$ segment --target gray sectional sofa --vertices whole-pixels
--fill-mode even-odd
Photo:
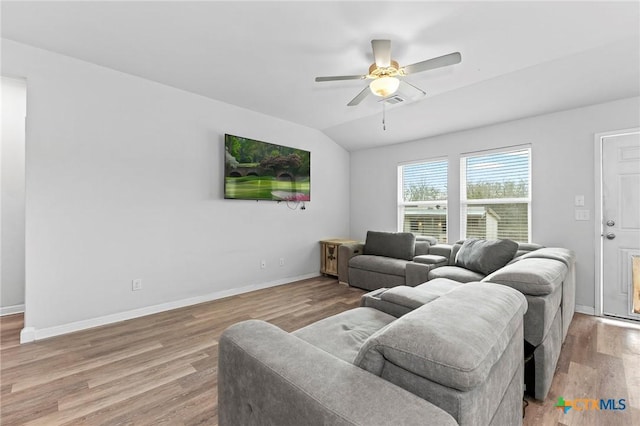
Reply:
[[[485,273],[465,267],[464,262],[457,256],[463,246],[478,239],[460,240],[453,244],[437,244],[434,237],[415,236],[411,233],[368,231],[365,242],[340,245],[339,253],[338,275],[339,281],[366,290],[373,290],[384,287],[388,288],[400,285],[416,286],[434,278],[445,277],[461,282],[480,281],[491,272],[505,265],[513,259],[531,251],[539,249],[544,246],[530,243],[516,243],[509,240],[486,241],[484,247],[474,247],[480,256],[468,257],[471,265],[478,267]],[[490,254],[482,256],[482,252]]]
[[[508,240],[483,240],[471,238],[464,240],[460,240],[451,245],[447,244],[440,244],[430,245],[427,250],[427,254],[415,257],[415,262],[425,266],[429,269],[426,281],[436,278],[448,278],[460,282],[481,281],[488,275],[498,270],[524,254],[541,249],[543,246],[533,243],[519,243]]]
[[[421,304],[400,318],[371,307],[356,308],[322,320],[289,334],[269,323],[253,320],[239,323],[226,330],[219,341],[218,393],[219,425],[390,425],[517,425],[522,423],[523,368],[523,315],[527,309],[527,302],[522,293],[511,288],[487,283],[459,285]]]
[[[549,391],[560,352],[575,310],[575,257],[572,251],[562,248],[546,248],[533,244],[521,244],[510,249],[516,254],[507,264],[490,272],[497,264],[491,265],[491,256],[483,261],[479,255],[468,262],[477,270],[466,269],[458,254],[466,242],[460,241],[453,245],[434,245],[429,248],[429,253],[424,260],[429,269],[426,282],[415,287],[396,287],[392,285],[390,289],[381,289],[364,296],[364,306],[372,306],[396,316],[400,316],[462,285],[475,285],[479,282],[503,285],[516,289],[526,297],[529,307],[524,319],[525,356],[531,358],[526,377],[527,392],[539,400],[544,400]],[[416,267],[408,264],[408,268]]]

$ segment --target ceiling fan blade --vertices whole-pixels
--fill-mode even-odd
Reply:
[[[391,40],[373,40],[371,41],[374,59],[377,67],[382,68],[386,68],[390,66],[391,56]]]
[[[420,88],[404,80],[401,80],[400,83],[401,89],[406,89],[407,87],[408,86],[418,91],[423,95],[426,95],[426,92]]]
[[[449,54],[427,60],[403,67],[405,75],[412,74],[429,70],[447,66],[456,64],[461,62],[461,54],[457,52]]]
[[[347,104],[349,106],[355,106],[357,105],[369,95],[370,91],[369,86],[366,86],[360,93]]]
[[[352,75],[350,76],[336,76],[320,77],[316,77],[315,80],[317,82],[336,81],[347,80],[358,80],[365,79],[367,75]]]

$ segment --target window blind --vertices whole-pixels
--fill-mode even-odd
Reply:
[[[466,189],[467,199],[494,199],[517,198],[529,198],[529,149],[502,153],[495,153],[486,155],[466,157]]]
[[[409,164],[401,166],[402,170],[402,187],[403,201],[407,202],[414,201],[442,201],[447,199],[447,174],[448,164],[447,160],[439,160],[421,163]]]
[[[403,165],[399,166],[401,182],[400,188],[401,194],[399,205],[399,230],[419,235],[431,236],[442,242],[447,242],[447,196],[448,160],[434,160],[423,162]]]
[[[461,172],[464,177],[461,190],[461,211],[465,237],[473,237],[487,239],[509,239],[521,242],[528,242],[530,237],[530,148],[468,156],[461,159]]]

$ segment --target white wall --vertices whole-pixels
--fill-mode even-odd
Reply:
[[[599,132],[636,127],[640,126],[640,98],[632,98],[485,127],[387,147],[351,152],[351,238],[363,239],[368,229],[395,231],[397,226],[397,163],[414,160],[442,157],[449,157],[449,241],[460,239],[460,223],[459,204],[450,200],[459,200],[459,159],[461,153],[525,144],[532,145],[532,241],[548,246],[566,247],[575,251],[577,258],[577,285],[576,304],[585,307],[593,307],[595,290],[594,265],[595,248],[594,201],[594,135]],[[591,211],[591,221],[574,221],[574,195],[585,195],[585,207]]]
[[[29,81],[26,174],[26,338],[38,338],[121,318],[118,313],[140,313],[152,305],[170,306],[176,301],[229,294],[251,287],[291,281],[295,278],[319,274],[319,238],[348,236],[349,193],[348,182],[349,153],[325,136],[321,132],[81,61],[3,39],[2,48],[2,72],[25,77]],[[223,200],[223,136],[225,132],[308,150],[312,157],[311,200],[306,210],[289,210],[285,203]],[[131,292],[131,280],[141,277],[144,290]],[[267,259],[267,269],[260,269],[260,259]],[[285,267],[278,266],[278,258],[285,257]]]
[[[1,210],[0,233],[1,237],[0,262],[0,314],[7,314],[21,312],[24,307],[25,263],[25,128],[26,102],[26,81],[2,77],[2,111],[1,172]]]

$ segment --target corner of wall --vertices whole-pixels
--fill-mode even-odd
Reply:
[[[21,330],[20,337],[20,342],[21,344],[28,343],[35,341],[35,328],[33,327],[25,327]]]

